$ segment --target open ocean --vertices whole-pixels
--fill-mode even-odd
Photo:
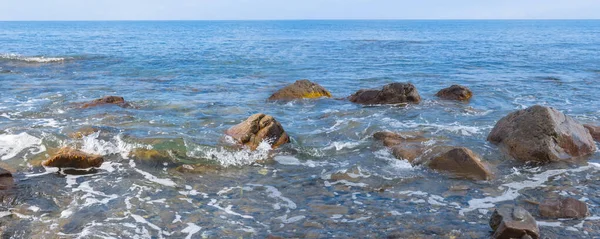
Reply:
[[[488,238],[491,230],[488,222],[494,207],[513,204],[532,207],[527,201],[541,201],[549,195],[571,196],[587,202],[592,215],[584,220],[538,220],[543,238],[600,238],[600,153],[585,161],[534,166],[508,159],[485,139],[496,122],[508,113],[537,104],[552,106],[583,123],[600,123],[600,21],[526,21],[240,21],[0,22],[0,167],[14,171],[15,187],[0,194],[0,233],[3,238],[264,238],[269,235],[291,238]],[[380,131],[424,131],[436,136],[429,142],[469,147],[493,167],[494,179],[486,182],[457,179],[394,158],[388,149],[372,138],[373,133]],[[253,152],[226,146],[223,131],[258,112],[274,115],[291,137],[292,143],[273,151],[262,148]],[[344,99],[362,88],[378,88],[392,82],[412,82],[423,97],[421,104],[405,106],[361,106]],[[62,146],[72,146],[86,152],[106,156],[103,166],[86,174],[72,174],[40,166],[40,162]],[[329,89],[334,98],[285,102],[266,102],[271,93],[299,79],[309,79]],[[468,104],[438,100],[433,94],[453,84],[467,85],[475,94]],[[77,104],[108,95],[121,95],[135,107],[106,106],[82,109]],[[139,148],[155,148],[169,153],[162,159],[144,160],[130,154]],[[199,164],[227,166],[221,171],[182,172],[181,168]],[[99,127],[101,131],[79,139],[69,135],[85,126]]]

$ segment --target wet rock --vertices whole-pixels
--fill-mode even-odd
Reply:
[[[543,217],[552,219],[565,218],[569,218],[582,219],[589,215],[587,204],[574,198],[564,198],[562,199],[548,199],[542,202],[539,206],[540,215]]]
[[[121,107],[127,107],[130,105],[126,102],[125,102],[124,98],[119,96],[104,96],[106,97],[99,98],[87,103],[82,104],[82,108],[87,108],[102,105],[108,104],[112,104],[117,105]]]
[[[382,141],[384,145],[392,150],[392,153],[396,158],[406,160],[412,163],[421,155],[422,155],[427,148],[422,143],[429,140],[423,136],[423,133],[419,132],[407,132],[395,133],[385,131],[387,132],[377,132],[372,136],[377,140]]]
[[[516,159],[524,161],[543,162],[568,160],[592,154],[596,150],[596,146],[589,132],[580,124],[576,121],[553,108],[536,105],[523,110],[516,111],[499,120],[488,136],[487,140],[494,144],[498,145],[511,156]]]
[[[332,94],[323,87],[318,84],[305,79],[303,80],[299,80],[294,83],[283,88],[271,95],[268,100],[288,100],[308,98],[316,98],[325,97],[332,98]]]
[[[42,162],[42,165],[48,167],[71,168],[83,168],[98,167],[104,162],[102,156],[92,155],[70,148],[63,148],[54,156]]]
[[[88,136],[97,132],[100,131],[100,128],[91,126],[85,126],[83,127],[82,127],[73,132],[68,133],[68,136],[75,139],[80,139],[86,136]]]
[[[478,155],[477,155],[469,149],[464,147],[458,147],[460,148],[455,148],[439,156],[433,158],[428,165],[432,169],[440,171],[445,171],[462,178],[467,178],[475,180],[489,180],[492,176],[491,172],[485,167]]]
[[[251,116],[243,122],[237,125],[232,127],[226,131],[226,135],[230,136],[239,143],[248,147],[254,151],[263,140],[267,140],[272,147],[275,148],[290,141],[289,137],[279,122],[277,121],[271,116],[260,113]]]
[[[390,104],[413,103],[418,103],[422,100],[416,88],[413,84],[409,83],[392,83],[384,86],[381,90],[367,89],[363,89],[350,96],[349,100],[354,103],[370,105],[373,104]]]
[[[515,207],[513,208],[500,208],[495,210],[491,217],[489,224],[494,231],[492,238],[497,239],[526,238],[528,236],[534,239],[539,239],[539,229],[537,223],[528,211],[521,207]]]
[[[0,190],[4,190],[9,189],[14,185],[14,182],[12,174],[9,171],[2,168],[0,168]]]
[[[600,142],[600,126],[593,125],[587,124],[582,125],[589,131],[592,137],[595,141]]]
[[[198,174],[215,173],[223,169],[220,165],[208,164],[193,164],[195,165],[185,164],[187,165],[182,165],[176,168],[177,171],[183,173],[193,173]]]
[[[449,87],[441,90],[436,93],[436,96],[442,99],[449,100],[467,101],[471,98],[473,94],[471,90],[468,88],[464,86],[458,85],[453,85]]]

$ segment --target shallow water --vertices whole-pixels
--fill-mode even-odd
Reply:
[[[553,106],[584,123],[599,123],[598,100],[600,73],[600,21],[269,21],[225,22],[0,22],[0,166],[15,172],[16,187],[3,194],[0,206],[0,229],[7,238],[215,238],[264,237],[269,234],[287,237],[313,237],[485,238],[490,234],[487,222],[493,207],[509,204],[523,205],[536,216],[536,206],[527,201],[540,201],[551,195],[570,195],[587,202],[592,215],[585,220],[550,221],[539,219],[542,235],[551,238],[600,238],[599,186],[600,154],[595,154],[586,161],[537,167],[508,160],[485,139],[495,122],[509,112],[536,104]],[[395,159],[385,147],[371,138],[373,133],[380,131],[423,131],[436,143],[468,147],[482,156],[492,168],[496,177],[488,183],[456,179]],[[292,143],[272,152],[264,145],[254,153],[227,146],[222,132],[258,111],[273,115],[292,137]],[[342,99],[362,88],[377,88],[390,82],[412,82],[425,100],[418,105],[364,107]],[[84,174],[73,174],[39,166],[41,160],[64,145],[107,157],[101,168]],[[265,102],[275,90],[304,77],[329,88],[335,99],[303,100],[288,102]],[[470,87],[476,96],[468,103],[445,102],[433,97],[437,90],[456,83]],[[105,106],[80,110],[76,104],[107,95],[120,95],[136,107]],[[156,160],[143,160],[130,154],[138,148],[168,151],[168,157]],[[100,127],[100,132],[78,139],[68,136],[83,126]],[[198,168],[196,164],[228,166],[224,171]]]

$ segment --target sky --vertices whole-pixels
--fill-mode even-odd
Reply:
[[[600,0],[0,0],[0,20],[8,21],[19,20],[249,20],[298,19],[600,19]]]

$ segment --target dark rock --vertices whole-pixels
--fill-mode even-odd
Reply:
[[[98,167],[104,162],[102,156],[92,155],[70,148],[63,148],[54,156],[42,162],[42,165],[47,167],[70,168],[83,168]]]
[[[0,168],[0,190],[4,190],[9,189],[14,185],[14,182],[12,174],[8,171],[2,168]]]
[[[100,98],[84,104],[83,103],[82,108],[87,108],[102,105],[108,104],[112,104],[117,105],[121,107],[127,107],[130,105],[126,102],[125,102],[124,98],[119,96],[106,96],[101,98]]]
[[[409,83],[390,83],[392,84],[385,85],[382,90],[374,90],[370,89],[366,90],[364,89],[357,92],[349,97],[349,100],[354,103],[370,105],[373,104],[390,104],[413,103],[418,103],[422,100],[416,88],[413,84]]]
[[[294,83],[283,88],[271,95],[268,100],[289,100],[307,98],[316,98],[325,97],[332,98],[331,93],[321,86],[308,80],[299,80]]]
[[[223,169],[220,165],[212,164],[196,164],[190,165],[192,164],[185,164],[187,165],[182,165],[176,168],[175,170],[182,173],[191,173],[200,174],[215,173]]]
[[[445,171],[462,178],[467,178],[475,180],[489,180],[492,176],[491,172],[487,169],[481,161],[480,157],[467,148],[459,147],[460,148],[455,148],[439,156],[435,157],[429,162],[428,166],[434,170]]]
[[[271,116],[260,113],[251,116],[243,122],[237,125],[232,127],[226,131],[226,134],[230,136],[239,143],[248,147],[254,151],[263,140],[268,140],[273,149],[290,141],[289,137],[279,122],[278,122]]]
[[[458,85],[453,85],[449,87],[441,90],[435,95],[441,99],[452,100],[466,101],[471,98],[473,94],[471,90],[468,88],[464,86]]]
[[[600,142],[600,126],[593,125],[587,124],[582,125],[589,131],[592,137],[595,141]]]
[[[516,111],[499,120],[488,136],[487,140],[494,144],[498,145],[511,156],[516,159],[524,161],[544,162],[553,161],[568,160],[589,155],[596,151],[596,146],[589,132],[584,127],[571,117],[567,116],[553,108],[536,105],[523,110]]]
[[[489,224],[494,231],[494,235],[490,238],[499,239],[526,238],[526,235],[534,239],[539,239],[539,229],[537,223],[528,211],[521,207],[515,207],[513,208],[504,208],[496,209],[492,215]]]
[[[543,217],[552,219],[565,218],[569,218],[582,219],[589,215],[587,204],[574,198],[565,198],[563,199],[548,199],[542,202],[539,206],[540,215]]]

